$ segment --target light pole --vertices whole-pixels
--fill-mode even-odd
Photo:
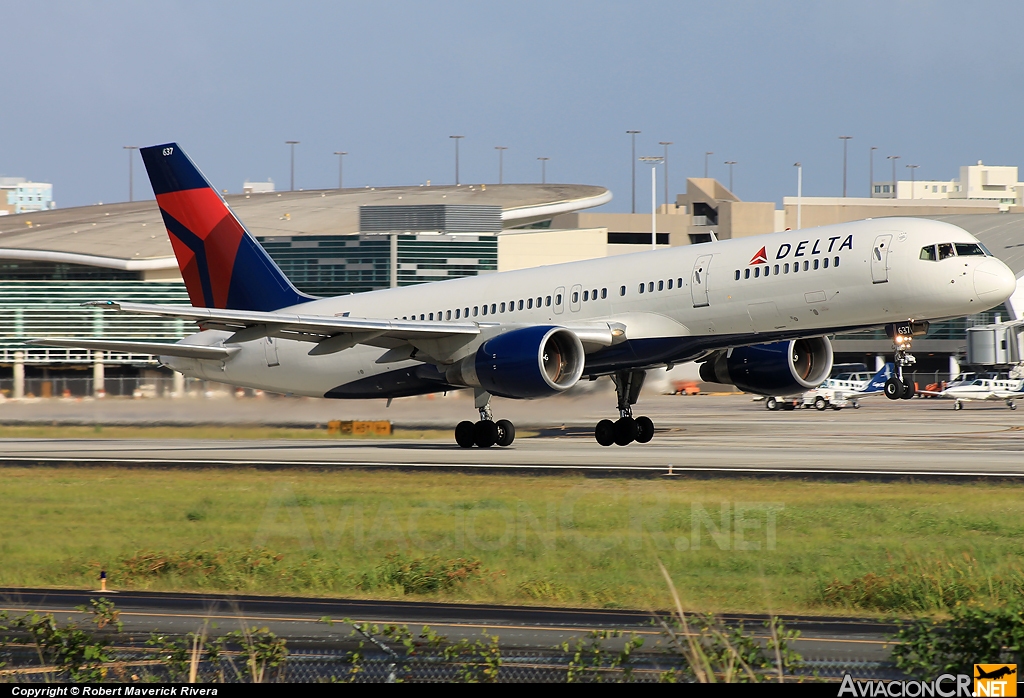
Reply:
[[[651,164],[651,221],[652,225],[651,234],[651,238],[652,250],[657,249],[656,214],[656,198],[657,194],[656,177],[656,170],[657,164],[664,162],[664,158],[660,156],[646,156],[639,158],[640,161]]]
[[[915,164],[909,164],[905,166],[910,169],[911,177],[911,191],[910,198],[915,200],[915,170],[920,166]]]
[[[636,157],[635,138],[637,134],[642,132],[638,130],[628,130],[625,132],[631,136],[632,143],[631,156],[632,178],[632,213],[636,214]]]
[[[290,191],[294,191],[294,177],[295,161],[294,157],[295,149],[295,145],[299,144],[300,142],[296,140],[289,140],[284,142],[289,145],[291,149],[290,158],[291,164],[290,173],[291,171],[290,180]]]
[[[503,151],[509,149],[504,146],[496,146],[495,148],[499,153],[499,184],[503,184]]]
[[[896,174],[896,161],[902,157],[897,155],[896,155],[886,156],[892,163],[892,198],[896,200],[897,196],[896,189],[897,189]]]
[[[547,157],[538,157],[537,160],[541,161],[542,165],[542,184],[546,184],[546,162],[551,158]]]
[[[873,198],[874,193],[873,174],[873,163],[874,153],[878,148],[873,145],[870,149],[869,180],[870,178],[869,187],[869,198]]]
[[[708,157],[713,154],[713,151],[706,151],[704,159],[704,178],[708,178]]]
[[[133,151],[138,150],[139,146],[125,146],[122,148],[128,151],[129,177],[129,202],[133,202]]]
[[[666,213],[668,209],[669,199],[669,176],[668,153],[668,147],[674,143],[663,141],[658,143],[664,147],[664,186]]]
[[[349,153],[346,151],[336,151],[332,154],[339,156],[339,181],[338,188],[339,190],[343,189],[343,157]]]
[[[451,135],[449,139],[454,139],[455,145],[455,182],[456,186],[460,186],[459,167],[459,141],[465,136],[461,135]]]
[[[843,141],[843,197],[847,197],[847,151],[848,141],[853,138],[850,136],[839,136],[839,139]]]
[[[735,161],[726,161],[723,163],[729,166],[729,191],[732,192],[733,190],[733,166],[738,163]]]
[[[799,161],[793,164],[798,170],[798,175],[797,208],[797,230],[800,230],[802,225],[802,165]]]

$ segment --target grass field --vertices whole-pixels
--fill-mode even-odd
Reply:
[[[639,480],[360,471],[153,470],[102,468],[8,468],[0,471],[0,586],[94,586],[100,569],[108,571],[111,587],[452,600],[639,608],[665,607],[670,603],[656,564],[660,558],[672,573],[688,607],[694,610],[841,614],[941,612],[957,602],[1002,603],[1024,590],[1024,488],[1015,484],[834,483],[786,480],[692,479]]]

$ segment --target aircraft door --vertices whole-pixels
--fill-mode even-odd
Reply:
[[[691,277],[691,294],[693,307],[704,307],[709,305],[708,288],[707,282],[709,266],[712,259],[712,255],[703,255],[696,260]]]
[[[276,339],[268,336],[264,338],[264,345],[266,361],[268,367],[272,367],[279,366],[278,349]]]
[[[875,284],[888,282],[888,272],[887,259],[892,238],[892,234],[881,234],[876,237],[871,254],[871,266],[872,280]]]
[[[578,284],[571,288],[569,300],[570,302],[570,310],[573,312],[578,312],[581,307],[581,300],[582,286]]]
[[[564,303],[565,287],[559,287],[555,289],[554,296],[554,303],[553,310],[555,314],[562,314],[564,310]]]

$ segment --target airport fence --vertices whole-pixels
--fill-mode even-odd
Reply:
[[[685,661],[678,655],[666,652],[633,654],[626,666],[605,658],[595,661],[590,657],[581,662],[570,653],[556,650],[501,650],[500,663],[459,660],[436,656],[412,659],[392,657],[383,652],[363,653],[354,658],[353,652],[339,649],[298,649],[289,652],[285,661],[267,671],[263,681],[279,683],[447,683],[470,682],[515,683],[658,683],[673,681],[690,682]],[[175,668],[172,658],[150,651],[126,649],[117,650],[104,668],[102,681],[112,683],[184,682],[188,675],[188,659]],[[892,662],[846,659],[807,660],[800,669],[786,674],[786,682],[837,681],[847,674],[866,679],[896,680],[908,678]],[[3,653],[6,664],[0,670],[0,682],[39,683],[70,682],[70,677],[52,667],[41,666],[36,651],[24,647]],[[248,683],[253,680],[244,659],[236,654],[224,654],[218,662],[202,661],[195,666],[197,682]]]
[[[50,376],[27,376],[24,380],[25,397],[34,398],[81,398],[95,395],[95,382],[92,376],[66,376],[58,374]],[[170,376],[106,376],[103,381],[105,395],[109,397],[148,398],[169,398],[175,395],[174,377]],[[236,388],[193,378],[185,378],[183,384],[185,394],[197,393],[203,394],[212,390],[221,391],[236,392]],[[0,395],[11,398],[14,394],[14,378],[0,378]],[[242,394],[251,396],[254,391],[242,389]]]

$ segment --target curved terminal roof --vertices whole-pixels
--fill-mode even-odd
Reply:
[[[433,186],[317,190],[224,196],[227,202],[255,237],[358,234],[360,205],[408,205],[441,204],[502,206],[503,227],[512,228],[548,219],[555,215],[598,206],[612,200],[611,191],[601,186],[558,184],[508,184],[494,185]],[[177,269],[177,265],[155,201],[149,201],[80,207],[0,217],[0,258],[72,263],[128,270]]]

